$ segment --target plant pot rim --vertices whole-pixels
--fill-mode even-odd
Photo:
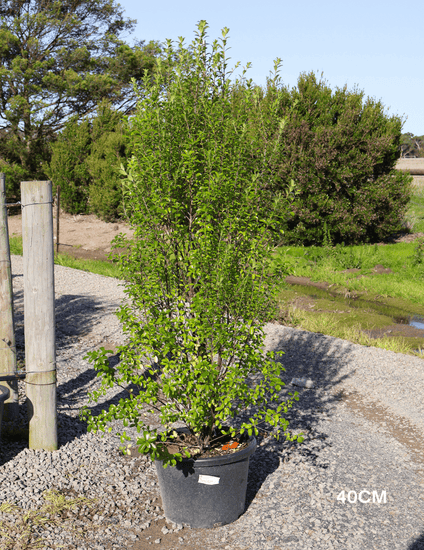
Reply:
[[[203,467],[209,467],[216,466],[238,462],[246,459],[254,452],[257,446],[257,442],[256,437],[253,435],[248,438],[249,443],[247,447],[233,453],[217,456],[200,458],[192,457],[189,458],[183,457],[182,461],[178,461],[176,467],[179,464],[186,464],[192,463],[194,467],[197,465]],[[178,428],[174,431],[181,432],[187,431],[187,428]],[[163,461],[155,459],[155,464],[161,465]]]

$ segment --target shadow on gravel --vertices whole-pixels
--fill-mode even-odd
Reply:
[[[408,550],[424,550],[424,533],[418,537],[412,544],[408,546]]]
[[[57,412],[59,449],[69,443],[87,433],[87,424],[78,417],[78,413],[81,407],[81,402],[87,402],[87,392],[92,391],[97,379],[96,372],[93,368],[88,369],[64,383],[57,386]],[[0,448],[0,467],[12,459],[28,446],[28,425],[27,404],[25,399],[20,405],[20,414],[18,426],[14,425],[9,425],[3,422],[2,441]],[[98,415],[102,410],[108,410],[111,404],[117,404],[119,400],[127,396],[127,391],[124,389],[109,399],[93,406],[91,410],[94,415]],[[119,353],[108,358],[112,367],[119,363]],[[129,384],[128,389],[133,388],[134,393],[137,394],[137,387]]]
[[[259,446],[262,438],[258,437],[258,447],[254,453],[250,458],[245,510],[246,511],[252,503],[260,489],[270,475],[280,467],[284,469],[284,463],[289,461],[308,463],[313,464],[316,468],[326,469],[328,465],[325,460],[320,459],[320,453],[325,447],[332,446],[324,440],[328,437],[317,429],[310,427],[308,433],[304,433],[305,439],[303,443],[289,442],[284,439],[276,440],[271,437],[263,446]],[[290,417],[287,413],[286,418],[290,421]]]
[[[286,371],[282,373],[282,379],[288,385],[294,376],[298,378],[304,377],[312,379],[315,383],[316,387],[323,390],[334,389],[356,372],[352,368],[348,374],[341,374],[341,370],[349,365],[351,352],[353,352],[355,345],[346,341],[322,335],[322,334],[287,328],[280,325],[275,325],[275,331],[270,339],[270,349],[277,351],[284,351],[285,353],[279,360]],[[279,333],[279,329],[285,330],[283,334]],[[297,388],[290,386],[292,390]]]
[[[81,408],[80,402],[86,402],[93,416],[97,416],[103,411],[108,410],[112,404],[117,405],[121,399],[128,397],[129,390],[136,397],[141,390],[140,387],[134,384],[129,384],[119,392],[109,399],[101,401],[97,404],[93,402],[87,403],[87,393],[93,391],[94,387],[98,380],[96,369],[89,368],[76,377],[63,384],[58,385],[57,391],[58,397],[58,413],[60,416],[59,442],[60,446],[64,445],[79,437],[87,432],[87,426],[86,422],[81,420],[78,416],[74,416]],[[121,354],[117,353],[108,357],[109,364],[112,368],[119,364]],[[66,414],[66,411],[72,411],[72,415]],[[157,376],[148,374],[152,379]],[[109,347],[105,344],[106,349]]]
[[[21,290],[13,293],[14,314],[15,341],[15,342],[18,349],[23,348],[24,342],[24,328],[23,324],[24,320],[23,311],[23,290]],[[12,276],[15,277],[16,275]]]
[[[104,303],[90,297],[82,295],[63,295],[55,300],[56,324],[56,337],[62,349],[68,347],[71,343],[74,344],[75,338],[85,336],[90,333],[91,329],[97,322],[97,318],[104,313],[110,313],[111,309],[115,312],[116,307],[111,308],[108,303]]]
[[[70,347],[75,347],[76,340],[90,333],[100,315],[110,312],[111,307],[107,301],[103,302],[84,295],[62,295],[55,300],[56,325],[56,336],[57,348],[63,350]],[[75,414],[75,410],[81,400],[91,388],[96,377],[96,371],[90,368],[64,384],[58,384],[57,391],[58,425],[59,446],[63,445],[87,432],[86,423],[66,413],[67,409]],[[24,449],[28,447],[28,424],[27,405],[25,400],[21,403],[18,423],[10,426],[3,422],[3,435],[0,447],[0,466],[12,459]],[[14,293],[14,308],[15,336],[18,360],[24,359],[25,349],[23,303],[23,290]],[[113,402],[118,402],[126,392],[122,391],[108,403],[101,404],[98,411],[109,406]],[[110,357],[111,364],[116,364],[120,361],[118,355]],[[58,372],[67,361],[59,360],[57,366]],[[25,388],[21,385],[20,394],[25,396]],[[100,343],[95,347],[100,347]],[[81,355],[85,355],[85,350]]]
[[[349,364],[350,352],[354,345],[343,341],[343,350],[338,351],[333,339],[324,338],[322,334],[293,330],[286,330],[280,325],[275,325],[275,331],[272,327],[267,340],[267,349],[286,352],[279,360],[285,370],[280,375],[285,385],[280,393],[282,400],[288,399],[290,393],[299,392],[299,401],[294,401],[293,408],[283,415],[289,422],[288,432],[303,433],[305,438],[304,443],[289,442],[282,436],[279,441],[272,437],[268,438],[263,447],[259,445],[262,438],[258,438],[258,447],[250,459],[248,485],[245,511],[249,508],[266,479],[270,475],[287,461],[308,462],[319,468],[325,469],[329,466],[326,461],[320,457],[322,450],[332,444],[326,442],[327,436],[317,425],[325,417],[331,417],[331,412],[337,402],[342,398],[336,387],[351,375],[339,372]],[[307,378],[315,382],[315,388],[308,389],[291,385],[292,378]],[[276,408],[279,403],[274,403],[269,408]]]
[[[85,336],[90,333],[93,326],[97,324],[97,320],[100,315],[110,312],[111,306],[108,304],[84,295],[63,295],[55,300],[56,334],[57,348],[64,349],[74,345],[76,339]],[[14,294],[14,304],[15,336],[17,349],[23,353],[24,348],[24,325],[23,302],[23,291],[19,291]],[[113,306],[113,310],[117,309]]]

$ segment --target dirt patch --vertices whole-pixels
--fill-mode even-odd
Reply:
[[[324,290],[328,290],[331,286],[335,286],[327,282],[313,282],[309,277],[304,277],[288,276],[285,280],[286,283],[293,285],[299,285],[318,288]],[[388,274],[393,272],[390,268],[386,268],[378,263],[373,270],[375,274]],[[358,268],[353,268],[342,271],[342,273],[354,273],[360,271]],[[359,275],[358,278],[365,276],[363,275]]]
[[[424,237],[424,233],[397,233],[387,238],[384,242],[376,243],[380,246],[383,246],[387,244],[390,244],[403,242],[408,243],[413,242],[418,239]]]
[[[384,266],[380,264],[379,264],[374,267],[374,272],[378,274],[386,274],[393,273],[393,271],[389,268],[384,268]]]
[[[111,242],[118,234],[123,233],[128,236],[132,237],[134,233],[127,224],[120,222],[107,223],[99,219],[94,215],[72,215],[61,212],[59,218],[59,252],[68,254],[74,257],[87,259],[106,260],[111,250]],[[9,235],[22,236],[22,214],[8,216],[8,221]],[[56,244],[56,215],[54,211],[54,236]]]
[[[405,324],[393,324],[386,327],[377,329],[369,330],[363,330],[363,332],[367,334],[373,338],[394,337],[413,338],[424,338],[424,330]]]

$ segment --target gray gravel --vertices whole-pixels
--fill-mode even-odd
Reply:
[[[163,516],[154,466],[143,456],[124,456],[119,451],[118,422],[107,436],[88,434],[77,416],[90,391],[98,384],[94,371],[83,357],[88,350],[102,346],[115,350],[124,338],[114,312],[123,296],[123,289],[116,280],[55,265],[57,329],[59,450],[52,453],[30,450],[25,440],[3,440],[0,450],[0,501],[13,503],[25,510],[38,510],[45,502],[45,490],[56,489],[68,499],[82,497],[98,500],[79,504],[60,518],[50,517],[50,521],[32,530],[44,540],[45,548],[96,549],[147,548],[274,549],[305,548],[324,549],[388,549],[415,550],[424,549],[424,359],[357,345],[338,339],[272,324],[266,326],[266,349],[285,350],[281,361],[286,370],[282,377],[287,384],[281,393],[298,390],[301,398],[288,416],[293,430],[307,435],[303,445],[258,438],[259,445],[250,461],[246,512],[233,524],[209,530],[196,530],[168,523]],[[12,256],[12,264],[18,349],[22,357],[23,335],[22,257]],[[18,515],[0,513],[0,520],[8,521],[9,534],[21,528]],[[97,407],[97,411],[124,395],[121,389],[111,389]],[[315,388],[300,388],[290,385],[293,377],[314,380]],[[0,548],[18,548],[15,538],[10,544],[0,531]],[[353,502],[336,500],[343,490]],[[24,403],[24,383],[20,383],[20,401]],[[358,502],[359,493],[370,503]],[[21,406],[22,423],[26,413]]]

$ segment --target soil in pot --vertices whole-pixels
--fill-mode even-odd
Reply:
[[[245,448],[249,445],[250,439],[247,434],[237,435],[233,438],[228,434],[224,434],[220,431],[217,431],[208,447],[201,452],[196,438],[187,428],[179,428],[174,430],[178,435],[174,439],[170,439],[164,443],[171,454],[182,452],[183,448],[187,447],[193,458],[208,458],[232,454]],[[229,428],[225,426],[223,428],[225,431]]]

